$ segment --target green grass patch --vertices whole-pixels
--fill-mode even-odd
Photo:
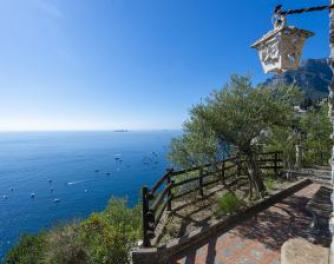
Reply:
[[[216,214],[217,215],[219,216],[224,215],[228,215],[238,210],[239,210],[242,205],[242,201],[238,198],[236,194],[232,192],[228,192],[224,194],[223,195],[223,196],[218,199],[218,208]]]
[[[276,184],[276,180],[274,178],[270,177],[266,177],[265,179],[264,177],[264,183],[266,187],[267,190],[270,191],[274,190]]]

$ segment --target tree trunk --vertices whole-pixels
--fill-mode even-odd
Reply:
[[[262,199],[264,192],[265,194],[266,189],[261,176],[261,172],[258,166],[256,159],[255,153],[251,152],[250,151],[247,155],[247,165],[250,183],[250,188],[253,188],[251,187],[252,185],[255,189],[256,194],[257,198],[259,195]],[[250,194],[252,194],[252,190],[250,190]]]
[[[302,158],[301,145],[297,144],[296,146],[295,144],[296,157],[295,162],[295,166],[294,166],[296,170],[302,169],[300,168],[302,167],[301,164],[302,164],[301,160]]]
[[[252,200],[253,198],[253,185],[252,180],[249,174],[248,173],[249,187],[249,191],[248,196],[249,200]]]

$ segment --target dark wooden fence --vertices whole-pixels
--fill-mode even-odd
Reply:
[[[209,164],[184,170],[175,171],[172,169],[168,169],[163,177],[160,178],[151,189],[145,186],[142,188],[143,216],[143,247],[150,247],[150,240],[154,238],[156,234],[156,228],[164,212],[172,210],[172,201],[197,192],[202,198],[205,194],[205,191],[213,185],[218,183],[231,186],[238,183],[239,177],[245,167],[244,165],[245,161],[241,157],[236,156],[218,162],[214,164]],[[278,175],[279,171],[282,167],[282,152],[268,152],[259,154],[257,158],[258,163],[261,169],[268,170],[273,170],[274,174]]]

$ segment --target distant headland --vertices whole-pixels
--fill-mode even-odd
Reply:
[[[115,129],[117,130],[113,130],[113,132],[119,132],[123,133],[126,132],[130,132],[126,129]]]

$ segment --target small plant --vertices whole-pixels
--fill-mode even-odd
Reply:
[[[236,194],[232,192],[228,192],[218,199],[218,207],[217,214],[218,216],[223,215],[227,215],[232,213],[236,211],[241,208],[242,203],[240,199],[238,198]]]
[[[272,178],[272,177],[268,177],[264,179],[264,183],[267,189],[268,190],[270,191],[274,189],[275,183],[275,179]]]

